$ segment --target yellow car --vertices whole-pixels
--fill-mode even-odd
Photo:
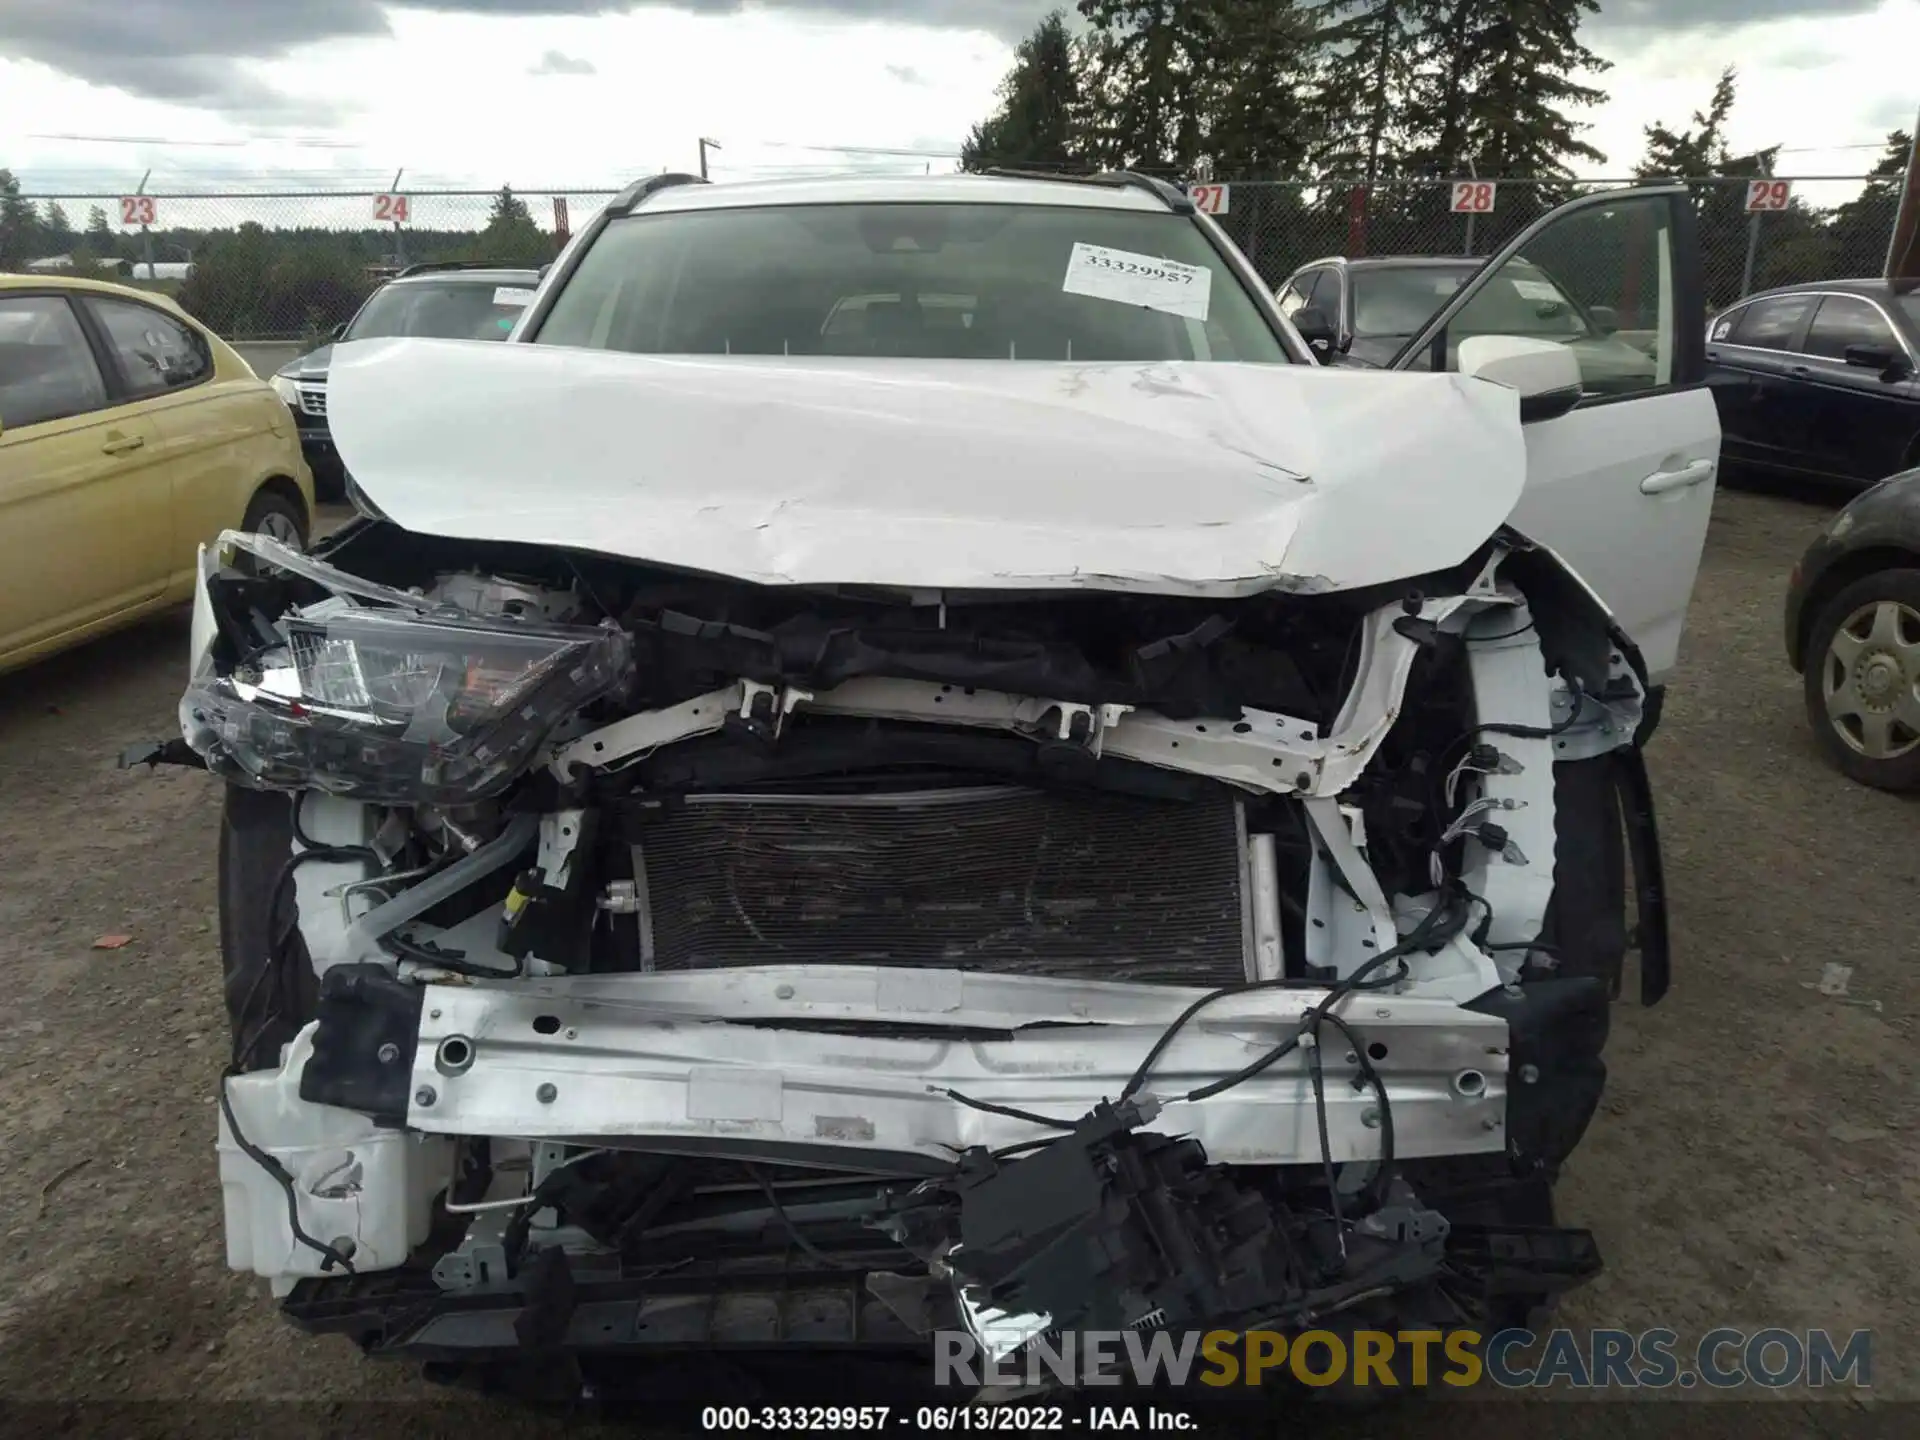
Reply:
[[[238,354],[163,295],[79,278],[0,274],[0,672],[14,668],[192,597],[197,547],[235,526],[304,545],[312,521],[313,487],[290,412]]]

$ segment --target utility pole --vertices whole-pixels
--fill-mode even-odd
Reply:
[[[1920,287],[1920,121],[1917,121],[1894,223],[1885,269],[1886,276],[1896,293],[1907,293]]]
[[[699,150],[699,169],[702,180],[709,179],[707,152],[710,149],[718,151],[723,148],[719,143],[708,138],[703,137],[698,140]]]

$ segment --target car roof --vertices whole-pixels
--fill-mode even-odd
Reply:
[[[731,208],[870,203],[955,203],[1069,207],[1171,214],[1168,202],[1144,186],[1076,181],[961,174],[929,176],[854,176],[666,186],[644,197],[634,209],[650,213]]]
[[[58,272],[30,272],[26,273],[0,273],[0,292],[19,290],[64,290],[112,295],[158,305],[162,308],[182,313],[176,301],[164,292]]]
[[[1887,280],[1878,276],[1847,279],[1825,279],[1778,286],[1752,293],[1724,307],[1729,310],[1758,299],[1806,293],[1827,292],[1852,293],[1884,299],[1889,296],[1891,288]]]
[[[538,272],[534,267],[484,267],[432,269],[413,274],[393,276],[386,284],[411,284],[424,281],[444,281],[448,280],[490,284],[508,282],[532,285],[538,282]]]

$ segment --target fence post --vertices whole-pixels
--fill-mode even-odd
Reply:
[[[1464,256],[1471,257],[1474,253],[1475,214],[1471,208],[1465,214]],[[1470,177],[1477,181],[1477,165],[1469,158],[1467,162]],[[1452,192],[1452,186],[1449,182],[1446,193],[1450,196]]]
[[[1743,298],[1754,291],[1754,276],[1763,216],[1763,212],[1756,210],[1750,217],[1749,233],[1743,269],[1741,289],[1737,298]]]
[[[148,270],[147,278],[151,284],[156,278],[150,226],[143,222],[141,226],[142,248],[143,258]],[[135,195],[144,195],[146,186],[151,176],[151,168],[144,173]]]

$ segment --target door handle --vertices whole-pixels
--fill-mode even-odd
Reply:
[[[1658,471],[1644,478],[1640,484],[1641,494],[1656,495],[1697,485],[1711,478],[1716,468],[1714,461],[1705,459],[1692,462],[1675,470]]]
[[[119,455],[129,453],[143,447],[146,442],[143,436],[136,435],[107,440],[101,447],[104,454]]]

